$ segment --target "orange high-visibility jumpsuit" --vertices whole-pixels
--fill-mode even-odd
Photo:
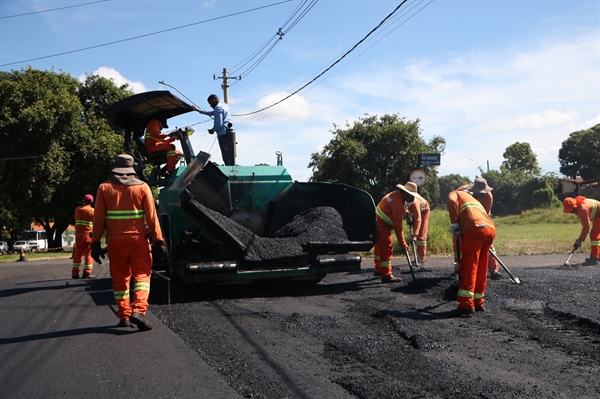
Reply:
[[[405,202],[401,191],[397,190],[385,195],[379,203],[376,209],[377,233],[377,242],[374,248],[374,252],[375,272],[381,274],[381,278],[383,279],[392,275],[392,265],[391,263],[393,251],[392,231],[395,231],[400,246],[404,249],[408,248],[403,234],[402,221],[404,212]]]
[[[150,187],[146,183],[130,186],[107,182],[103,182],[99,187],[97,192],[93,231],[93,241],[99,241],[106,225],[107,233],[108,252],[115,300],[118,306],[118,315],[121,320],[128,320],[132,312],[145,314],[148,307],[148,301],[152,268],[152,257],[148,234],[156,241],[163,240]],[[133,292],[133,300],[130,304],[130,280],[133,276],[134,282],[131,288]]]
[[[82,258],[84,262],[83,269],[83,275],[87,276],[91,275],[93,268],[93,260],[91,256],[91,237],[94,214],[94,208],[92,208],[91,204],[85,204],[76,208],[74,216],[75,220],[75,243],[73,255],[72,275],[79,275]]]
[[[416,237],[417,254],[419,258],[419,263],[423,264],[426,260],[426,248],[428,228],[428,224],[430,213],[430,206],[427,200],[423,199],[422,200],[415,197],[414,201],[408,206],[408,211],[410,211],[412,215],[412,224],[413,233]]]
[[[478,196],[474,196],[475,199],[480,202],[490,217],[492,213],[493,197],[492,192],[488,192],[482,197]],[[495,272],[499,272],[499,264],[495,257],[490,253],[488,256],[488,271],[491,273]],[[456,241],[453,236],[454,261],[458,263],[458,252],[456,244]],[[462,190],[468,188],[469,184],[460,187],[458,190]],[[495,248],[494,250],[493,244],[490,248],[491,252],[495,253]]]
[[[586,238],[589,231],[590,236],[591,245],[590,258],[600,258],[600,202],[596,200],[580,196],[574,198],[576,203],[575,214],[580,218],[582,225],[582,229],[579,238],[583,242]],[[593,224],[590,232],[590,222]]]
[[[161,132],[161,123],[155,119],[148,122],[145,135],[145,143],[147,152],[150,153],[158,151],[167,151],[167,161],[166,172],[171,173],[175,168],[181,156],[181,152],[177,150],[174,144],[170,144],[176,139],[172,137],[169,137]]]
[[[472,309],[476,307],[482,307],[485,301],[484,296],[487,284],[487,269],[488,253],[495,237],[495,226],[484,208],[475,198],[465,191],[456,190],[449,194],[447,204],[451,223],[458,223],[462,234],[460,242],[461,255],[459,269],[459,288],[457,299],[459,308]]]

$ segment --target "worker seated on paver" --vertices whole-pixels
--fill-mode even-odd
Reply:
[[[165,120],[152,119],[154,120],[149,121],[146,128],[145,137],[145,141],[146,149],[149,154],[158,151],[166,151],[167,163],[165,171],[166,175],[172,173],[181,157],[181,152],[171,143],[176,140],[172,133],[167,134],[161,133],[161,128],[168,128]]]

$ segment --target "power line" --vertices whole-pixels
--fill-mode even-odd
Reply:
[[[78,7],[95,4],[110,1],[108,0],[99,0],[101,1],[96,1],[92,2],[69,6],[45,10],[26,13],[12,15],[8,16],[4,16],[0,17],[0,19],[2,19],[18,17],[36,14],[61,10],[65,9]]]
[[[239,73],[241,79],[249,74],[259,65],[290,30],[315,6],[318,0],[312,0],[308,3],[309,0],[305,0],[300,4],[299,4],[290,16],[274,35],[257,50],[247,57],[242,61],[229,69],[231,74],[239,74],[236,72],[250,64],[246,69]],[[263,54],[262,52],[267,48],[267,49]],[[288,23],[291,26],[287,27]]]
[[[183,25],[150,33],[119,40],[102,44],[69,51],[25,60],[10,63],[0,64],[0,66],[6,66],[43,59],[51,58],[64,55],[88,50],[107,46],[133,40],[160,34],[201,24],[239,15],[289,2],[290,0],[284,0],[279,2],[268,5],[242,11],[193,23]]]
[[[337,60],[322,72],[310,81],[292,93],[280,100],[268,106],[253,112],[243,114],[235,115],[231,115],[237,117],[246,116],[258,113],[277,105],[293,96],[311,84],[326,73],[353,51],[362,43],[372,34],[377,30],[390,18],[394,15],[397,11],[407,0],[403,0],[398,6],[375,27],[368,34]]]

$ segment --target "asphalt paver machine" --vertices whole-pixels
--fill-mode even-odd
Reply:
[[[210,154],[200,151],[196,156],[189,139],[192,128],[176,129],[175,134],[180,142],[184,155],[181,165],[167,178],[162,176],[160,166],[166,162],[165,154],[155,153],[147,154],[143,140],[145,126],[152,119],[167,119],[195,110],[192,106],[167,91],[152,91],[131,96],[111,106],[106,112],[109,124],[124,133],[125,151],[135,156],[138,173],[150,185],[159,188],[157,211],[168,251],[167,259],[153,264],[154,270],[187,283],[211,282],[225,284],[274,280],[303,280],[318,281],[329,273],[360,271],[361,258],[359,253],[369,251],[376,242],[375,203],[367,192],[348,185],[330,182],[294,182],[278,156],[277,165],[223,166],[210,161]],[[142,173],[145,164],[153,164],[152,172],[147,177]]]

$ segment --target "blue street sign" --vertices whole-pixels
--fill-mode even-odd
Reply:
[[[419,166],[439,166],[441,163],[441,154],[437,153],[422,153],[420,154],[419,155]]]

